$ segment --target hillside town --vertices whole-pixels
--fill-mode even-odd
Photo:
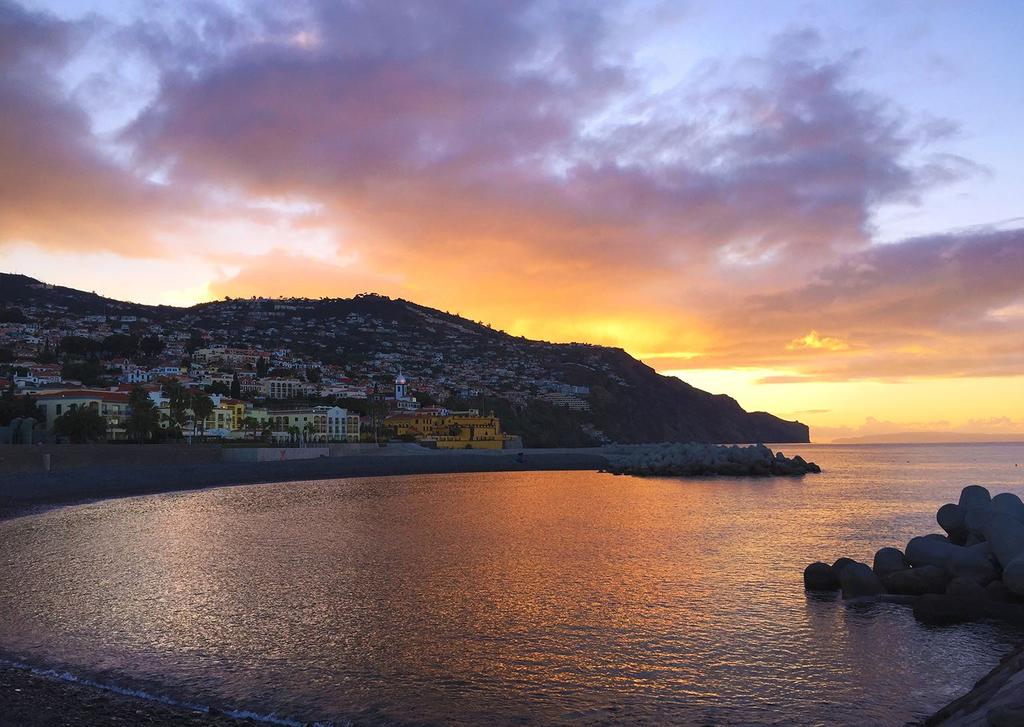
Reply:
[[[157,440],[175,437],[300,444],[326,442],[349,443],[398,439],[440,448],[496,448],[521,446],[519,438],[503,431],[497,415],[472,404],[497,395],[517,407],[532,401],[574,412],[589,411],[589,387],[551,379],[542,366],[499,348],[465,344],[457,323],[416,310],[420,332],[371,312],[373,308],[393,308],[396,302],[377,296],[362,296],[366,311],[323,316],[322,302],[299,299],[264,299],[231,300],[195,307],[173,317],[123,310],[132,305],[109,301],[110,311],[96,312],[45,295],[53,287],[37,283],[45,301],[30,299],[0,308],[0,385],[11,409],[20,398],[23,417],[37,411],[36,439],[90,441]],[[86,409],[95,413],[103,424],[74,423],[70,413]]]
[[[300,445],[314,441],[383,443],[399,438],[439,447],[496,447],[520,441],[527,447],[574,447],[657,441],[776,442],[809,440],[808,427],[761,412],[747,412],[731,397],[704,392],[674,377],[664,376],[621,349],[584,343],[555,343],[516,336],[450,312],[376,294],[362,294],[349,298],[231,298],[185,307],[124,302],[14,274],[0,275],[0,439],[16,437],[8,428],[12,419],[45,418],[35,435],[48,440],[161,441],[172,437],[239,443],[256,441]],[[105,419],[98,422],[57,420],[84,403]]]

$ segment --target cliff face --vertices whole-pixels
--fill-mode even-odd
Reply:
[[[666,377],[620,350],[608,349],[608,355],[624,384],[609,383],[592,386],[591,404],[596,426],[614,441],[634,443],[670,441],[681,442],[752,443],[763,442],[809,442],[809,428],[802,423],[786,421],[765,412],[748,413],[730,396],[709,394],[674,377]]]
[[[269,299],[215,301],[185,308],[127,303],[64,287],[46,285],[25,276],[0,274],[0,305],[21,309],[41,328],[67,328],[88,316],[137,316],[139,334],[199,333],[215,342],[273,350],[285,347],[300,355],[339,366],[356,375],[381,369],[375,357],[386,350],[394,368],[400,368],[414,381],[445,381],[448,388],[474,387],[473,375],[502,372],[486,382],[487,397],[466,399],[464,405],[494,407],[510,432],[522,434],[527,444],[570,446],[597,443],[603,439],[627,443],[670,441],[732,443],[809,442],[808,426],[762,412],[746,413],[733,398],[701,391],[674,377],[665,377],[620,349],[582,344],[555,344],[515,337],[450,313],[376,295],[328,299]],[[542,379],[589,387],[590,411],[572,412],[529,397],[526,407],[512,406],[505,394],[531,392]]]

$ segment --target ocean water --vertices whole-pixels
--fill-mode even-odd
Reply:
[[[919,626],[904,605],[851,603],[804,594],[800,574],[807,563],[846,555],[868,561],[875,550],[936,529],[933,512],[969,482],[1024,494],[1024,445],[862,446],[785,446],[820,464],[825,472],[800,479],[644,479],[583,472],[523,472],[337,480],[238,487],[122,499],[59,509],[0,523],[0,652],[9,658],[160,696],[296,720],[364,724],[587,724],[898,725],[919,720],[966,690],[1024,635],[992,623],[939,628]]]

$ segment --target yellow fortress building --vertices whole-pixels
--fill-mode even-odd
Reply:
[[[502,433],[499,419],[492,413],[485,416],[480,414],[478,410],[450,411],[443,409],[426,409],[415,412],[395,414],[386,418],[384,424],[399,438],[411,437],[425,444],[435,446],[440,449],[504,449],[511,437]]]

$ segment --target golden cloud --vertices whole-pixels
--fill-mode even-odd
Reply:
[[[850,344],[840,338],[829,336],[822,336],[816,330],[812,330],[804,336],[790,341],[786,346],[786,350],[813,349],[832,351],[846,351],[850,349]]]

